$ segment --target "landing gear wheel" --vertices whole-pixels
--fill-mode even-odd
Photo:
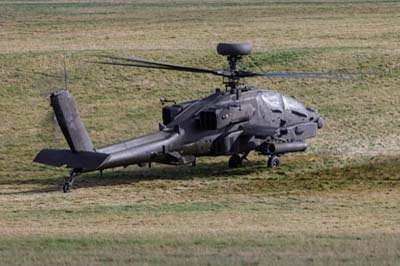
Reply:
[[[236,168],[240,167],[242,163],[242,158],[237,154],[235,154],[231,156],[228,163],[229,168]]]
[[[63,192],[65,193],[69,193],[71,191],[71,187],[69,183],[68,182],[64,184],[63,188]]]
[[[75,178],[78,174],[79,173],[75,171],[75,169],[71,171],[69,175],[64,177],[65,182],[63,186],[63,192],[65,193],[69,193],[71,190],[71,188],[75,180]]]
[[[280,167],[280,160],[278,156],[273,155],[273,156],[270,157],[267,164],[269,168],[275,169]]]

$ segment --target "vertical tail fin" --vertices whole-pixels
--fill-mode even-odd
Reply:
[[[70,94],[68,90],[62,90],[51,94],[50,98],[51,102],[51,106],[53,107],[58,123],[72,152],[92,151],[94,150],[94,146],[80,117],[76,102],[74,97]]]

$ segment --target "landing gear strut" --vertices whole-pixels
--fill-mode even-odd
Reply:
[[[269,159],[267,163],[267,165],[268,167],[273,169],[278,168],[279,168],[281,163],[279,157],[275,155],[272,155]]]
[[[75,178],[78,174],[79,173],[74,170],[72,170],[69,175],[64,177],[65,182],[63,186],[63,192],[65,193],[69,193],[71,190],[71,188],[75,180]]]

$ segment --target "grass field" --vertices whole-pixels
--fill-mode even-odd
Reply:
[[[159,265],[400,265],[400,47],[400,1],[320,1],[196,1],[192,0],[172,1],[1,1],[0,11],[0,265],[121,265],[130,264]],[[156,130],[161,119],[160,97],[182,101],[206,96],[220,85],[220,78],[202,75],[101,66],[91,63],[99,53],[131,55],[199,67],[218,68],[225,66],[224,58],[217,55],[215,47],[219,41],[250,41],[253,45],[253,54],[243,64],[257,71],[361,71],[378,73],[359,81],[289,80],[255,78],[246,82],[261,88],[271,88],[295,97],[307,105],[318,108],[325,118],[326,126],[316,138],[312,139],[307,153],[284,156],[281,169],[271,171],[266,168],[266,158],[254,153],[241,169],[227,169],[227,158],[200,158],[197,166],[172,167],[156,165],[151,169],[131,167],[106,171],[102,177],[95,173],[80,176],[70,194],[61,193],[62,177],[67,171],[33,164],[32,159],[39,150],[46,147],[66,147],[66,143],[52,116],[46,94],[65,85],[57,76],[62,75],[64,58],[69,74],[69,88],[77,99],[83,120],[97,147]]]

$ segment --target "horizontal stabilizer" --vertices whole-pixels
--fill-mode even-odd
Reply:
[[[64,165],[68,168],[92,169],[96,169],[102,165],[106,161],[110,154],[83,151],[81,152],[75,153],[69,150],[59,149],[43,149],[38,153],[33,161],[39,163],[54,166],[62,166]]]

